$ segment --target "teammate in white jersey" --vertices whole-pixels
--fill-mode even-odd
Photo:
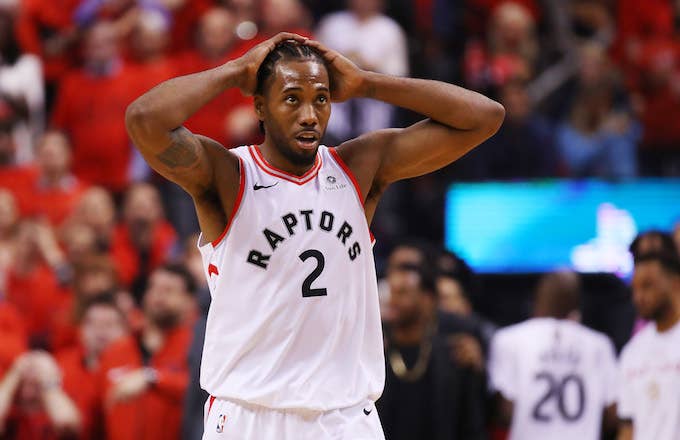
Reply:
[[[599,440],[603,424],[608,433],[616,430],[616,364],[614,348],[609,338],[580,324],[575,320],[578,316],[580,283],[577,275],[570,272],[556,272],[545,276],[538,286],[534,307],[534,318],[519,324],[504,328],[495,333],[490,350],[489,371],[492,388],[499,393],[500,410],[506,423],[510,422],[510,439]]]
[[[363,71],[341,55],[299,35],[282,33],[218,68],[170,80],[144,94],[127,109],[126,124],[133,140],[153,169],[183,187],[194,199],[202,234],[200,246],[212,295],[201,367],[201,385],[211,396],[206,405],[205,439],[377,439],[384,438],[373,403],[381,394],[384,381],[384,360],[374,264],[368,228],[383,190],[392,182],[434,171],[457,159],[497,131],[505,113],[501,105],[481,95],[443,82],[394,77]],[[262,145],[228,150],[211,139],[190,132],[181,125],[203,105],[231,86],[255,97],[255,109],[266,135]],[[331,149],[320,145],[330,115],[331,103],[355,97],[370,97],[423,114],[429,118],[410,127],[370,133]]]
[[[662,238],[656,246],[639,246],[641,240],[637,239],[632,248],[635,259],[634,273],[632,285],[634,303],[640,316],[651,321],[625,346],[621,355],[620,366],[621,383],[617,410],[622,423],[618,440],[676,440],[680,438],[680,263],[671,238],[668,234],[656,237]]]

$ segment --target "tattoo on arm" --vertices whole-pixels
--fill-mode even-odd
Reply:
[[[156,155],[157,159],[170,168],[184,167],[185,168],[192,165],[198,161],[198,157],[192,146],[184,144],[179,141],[176,141],[171,144],[163,151]]]

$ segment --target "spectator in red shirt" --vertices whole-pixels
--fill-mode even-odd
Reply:
[[[36,160],[39,172],[36,180],[33,184],[29,210],[29,215],[47,219],[54,226],[59,226],[73,211],[86,188],[71,172],[71,147],[68,140],[64,134],[56,131],[51,131],[46,133],[38,143]]]
[[[73,438],[82,429],[82,419],[75,404],[64,391],[61,385],[61,372],[53,357],[46,352],[36,351],[26,353],[18,358],[0,383],[0,437],[9,440],[49,440],[61,438]]]
[[[76,59],[76,48],[79,37],[79,31],[70,18],[81,0],[21,0],[21,10],[17,18],[16,34],[23,51],[38,55],[42,60],[44,68],[44,74],[47,81],[47,91],[48,105],[51,101],[57,83],[74,63]]]
[[[7,300],[17,308],[24,317],[31,344],[35,347],[47,347],[49,342],[49,333],[52,311],[63,299],[65,293],[60,285],[58,275],[63,259],[51,229],[47,225],[25,220],[20,223],[18,228],[15,257],[7,276]]]
[[[180,439],[182,400],[189,380],[188,373],[187,356],[191,338],[190,322],[195,313],[195,302],[193,296],[195,285],[191,274],[182,265],[165,265],[155,270],[151,276],[144,297],[143,306],[146,322],[140,334],[126,338],[114,344],[103,354],[101,362],[103,388],[104,392],[106,433],[109,440],[165,440]]]
[[[121,282],[125,286],[130,286],[135,297],[140,298],[145,286],[146,279],[151,271],[169,259],[172,248],[176,241],[176,235],[172,226],[165,220],[159,194],[156,188],[146,183],[139,183],[130,187],[123,202],[123,221],[115,229],[111,246],[111,254],[115,261]]]
[[[103,421],[101,417],[101,398],[98,386],[98,374],[101,355],[111,344],[127,335],[128,331],[126,319],[122,312],[117,306],[113,295],[109,293],[97,295],[84,304],[79,324],[79,342],[77,346],[57,352],[55,356],[63,375],[63,389],[66,393],[75,403],[81,414],[82,426],[79,440],[95,440],[103,437]]]
[[[125,128],[123,115],[127,106],[138,93],[136,76],[134,70],[125,65],[119,54],[119,37],[117,29],[111,22],[98,22],[91,27],[86,36],[84,52],[85,59],[84,68],[70,73],[64,79],[60,87],[52,120],[54,126],[63,130],[69,135],[73,143],[73,166],[74,174],[87,183],[101,185],[119,194],[129,182],[129,170],[131,155],[130,144]]]

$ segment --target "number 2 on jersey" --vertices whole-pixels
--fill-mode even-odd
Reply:
[[[569,374],[560,380],[554,374],[544,371],[538,373],[534,378],[538,381],[544,381],[547,385],[546,391],[533,408],[532,415],[535,420],[541,422],[551,422],[555,416],[546,407],[552,399],[555,401],[559,415],[568,422],[573,422],[581,418],[585,408],[585,389],[583,380],[579,375],[573,374]],[[568,408],[565,397],[569,389],[575,390],[577,397],[576,408]]]
[[[305,279],[302,284],[302,297],[306,297],[327,296],[327,288],[312,288],[311,286],[314,281],[320,276],[324,269],[325,265],[325,256],[319,251],[312,248],[301,253],[298,258],[304,262],[310,258],[314,258],[316,261],[316,267]]]

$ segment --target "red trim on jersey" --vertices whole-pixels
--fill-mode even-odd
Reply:
[[[331,155],[342,169],[351,181],[354,187],[356,194],[363,209],[365,209],[364,202],[358,182],[352,172],[344,161],[340,156],[335,147],[331,147],[327,149]],[[371,243],[375,244],[376,240],[369,226],[369,232]]]
[[[317,154],[314,165],[306,173],[301,176],[295,175],[279,169],[270,165],[262,155],[261,152],[257,146],[250,146],[249,151],[256,165],[266,173],[274,177],[280,178],[298,185],[302,185],[314,179],[321,168],[322,162],[320,155]]]
[[[219,244],[226,235],[230,228],[230,227],[239,208],[244,194],[245,188],[245,166],[242,159],[239,156],[239,169],[240,173],[239,186],[239,191],[230,215],[226,226],[224,230],[220,236],[212,242],[212,246],[215,247]]]
[[[217,267],[213,264],[209,264],[208,268],[208,272],[209,276],[213,274],[217,275],[215,276],[219,275],[219,273]]]
[[[350,179],[355,189],[357,195],[362,206],[363,207],[364,200],[358,183],[353,173],[352,172],[337,152],[335,147],[333,147],[328,149],[328,150],[335,160],[345,173]]]
[[[209,398],[208,415],[210,412],[212,407],[215,400],[215,397],[211,395],[210,394]]]

